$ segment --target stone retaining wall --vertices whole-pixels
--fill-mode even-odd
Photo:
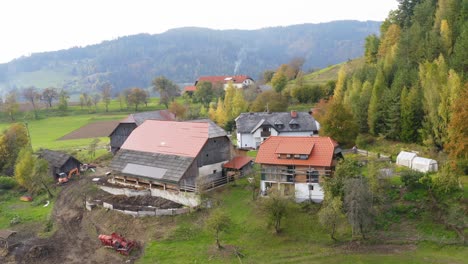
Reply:
[[[166,199],[186,206],[192,207],[196,207],[200,205],[200,200],[199,196],[194,193],[186,192],[180,192],[176,193],[176,192],[157,189],[152,188],[152,189],[141,190],[137,190],[128,188],[120,188],[105,186],[100,185],[99,188],[111,194],[116,195],[124,195],[129,197],[134,196],[145,196],[149,195]]]
[[[114,207],[126,207],[121,205],[114,205],[106,202],[94,201],[86,201],[86,207],[90,212],[94,206],[101,206],[106,209],[120,212],[129,215],[136,217],[153,216],[167,216],[185,214],[190,212],[190,208],[163,209],[153,208],[155,207],[141,206],[140,205],[139,210],[135,211],[130,210],[126,210],[114,209]]]

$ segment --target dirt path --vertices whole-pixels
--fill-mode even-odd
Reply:
[[[56,232],[49,238],[38,238],[35,234],[44,227],[38,227],[36,231],[28,232],[21,232],[14,248],[10,250],[8,257],[4,258],[0,257],[0,263],[46,263],[50,264],[77,263],[133,263],[142,255],[145,244],[149,241],[162,238],[174,227],[175,223],[171,217],[155,218],[156,217],[138,218],[112,211],[107,211],[103,209],[96,209],[92,211],[87,211],[84,206],[85,199],[90,197],[99,196],[99,191],[91,180],[94,176],[81,176],[81,178],[75,178],[61,187],[62,189],[56,200],[52,215]],[[98,239],[98,234],[109,234],[116,232],[129,239],[136,240],[140,246],[139,249],[134,250],[130,256],[123,256],[111,249],[103,247]]]

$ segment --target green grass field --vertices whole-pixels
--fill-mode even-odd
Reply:
[[[33,223],[31,222],[45,223],[48,219],[54,205],[53,201],[46,207],[43,206],[46,200],[47,200],[45,195],[33,197],[38,201],[28,202],[24,202],[19,200],[22,193],[14,191],[8,191],[8,192],[0,190],[2,192],[0,195],[0,229],[6,229],[10,228],[14,229],[14,227],[10,226],[10,220],[17,216],[21,219],[21,224]]]
[[[36,120],[32,120],[27,122],[33,148],[35,151],[41,148],[56,149],[70,149],[84,146],[88,146],[93,139],[92,138],[71,140],[57,140],[61,137],[89,123],[107,120],[119,120],[126,116],[126,114],[116,114],[112,115],[95,114],[93,115],[77,115],[61,117],[52,117]],[[0,129],[2,130],[7,128],[12,123],[0,123]],[[100,144],[107,144],[109,140],[107,137],[103,137]]]
[[[247,189],[245,180],[240,180],[236,186],[229,186],[224,190],[214,195],[215,199],[219,201],[221,209],[229,215],[233,223],[232,228],[225,234],[221,234],[221,245],[234,245],[246,256],[241,261],[234,255],[224,255],[216,254],[213,235],[204,226],[204,222],[209,212],[201,211],[188,215],[176,217],[177,226],[166,238],[152,242],[146,246],[144,255],[137,263],[464,263],[468,254],[468,249],[461,246],[439,246],[433,243],[424,243],[409,246],[404,244],[396,245],[396,251],[389,245],[388,249],[369,245],[369,249],[355,252],[347,252],[338,244],[334,244],[318,223],[317,215],[302,209],[300,205],[294,205],[290,210],[290,216],[283,221],[283,232],[277,235],[267,226],[265,216],[259,213],[256,203],[251,200],[251,192]],[[342,241],[349,241],[351,231],[345,230],[338,238]]]

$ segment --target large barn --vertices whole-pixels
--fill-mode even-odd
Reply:
[[[110,138],[110,144],[112,153],[115,154],[121,147],[128,137],[136,127],[140,126],[144,121],[149,120],[173,121],[176,119],[175,115],[167,110],[160,110],[158,111],[154,111],[131,114],[119,123],[109,136]]]
[[[131,185],[139,188],[156,189],[176,193],[181,191],[194,193],[201,184],[207,185],[223,177],[223,164],[229,161],[231,145],[225,131],[211,121],[203,120],[184,122],[148,120],[133,131],[117,153],[112,161],[110,166],[113,171],[113,181],[118,184]]]

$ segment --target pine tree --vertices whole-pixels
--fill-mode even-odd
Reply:
[[[368,110],[368,122],[370,133],[374,135],[378,135],[379,133],[384,132],[384,109],[381,101],[383,97],[384,93],[386,89],[385,84],[385,79],[382,70],[379,70],[374,83],[373,87],[372,94]]]
[[[355,113],[356,119],[359,129],[360,133],[365,133],[369,132],[368,117],[368,111],[371,98],[372,94],[372,84],[368,81],[366,81],[363,85],[362,91],[359,98],[357,102],[357,108]]]
[[[346,66],[342,66],[339,71],[338,74],[336,85],[334,90],[334,94],[333,97],[335,102],[340,102],[340,104],[343,100],[346,87]]]

